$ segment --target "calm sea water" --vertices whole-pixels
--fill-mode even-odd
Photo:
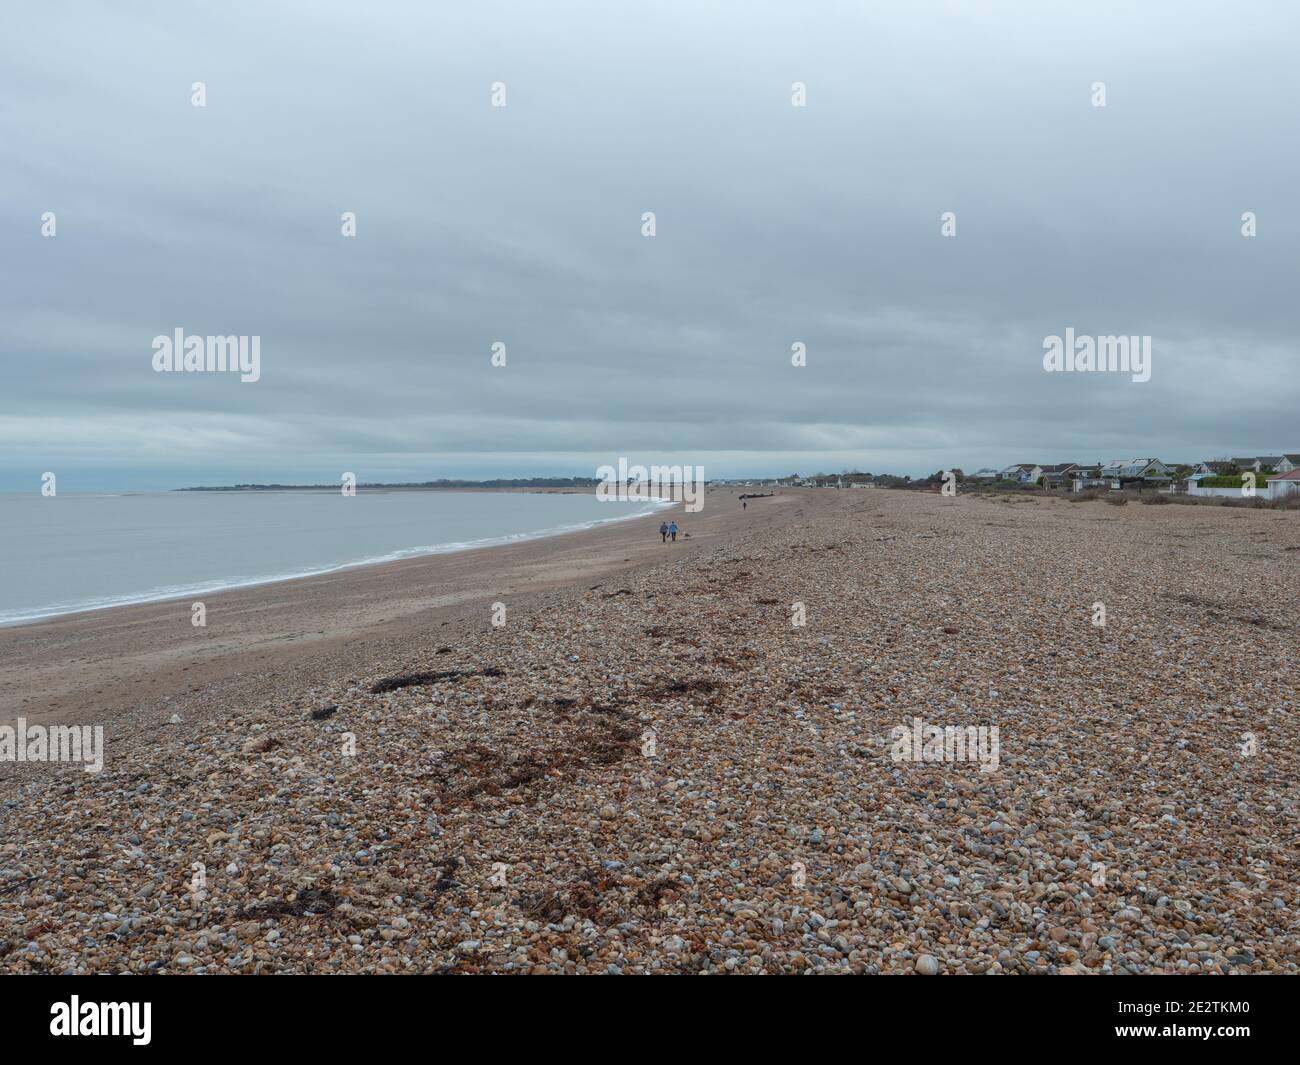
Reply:
[[[62,493],[52,498],[31,493],[0,493],[0,626],[72,612],[198,594],[326,572],[356,565],[489,545],[586,528],[599,523],[652,513],[659,504],[651,502],[601,502],[588,493],[562,494],[471,492],[362,492],[346,498],[339,492],[179,492],[128,494]]]

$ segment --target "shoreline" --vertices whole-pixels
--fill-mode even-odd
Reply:
[[[0,687],[29,725],[103,723],[103,772],[88,773],[72,759],[0,765],[5,882],[20,885],[0,898],[0,971],[67,973],[618,973],[1293,974],[1300,970],[1297,863],[1285,816],[1300,804],[1300,721],[1285,664],[1300,618],[1300,528],[1293,513],[977,497],[806,490],[746,509],[715,491],[675,546],[654,541],[655,517],[524,544],[405,561],[213,597],[205,633],[173,605],[143,606],[0,632]],[[939,761],[893,741],[922,728],[987,729],[996,763],[969,747]]]
[[[0,723],[12,723],[20,715],[42,724],[94,719],[116,729],[133,720],[157,720],[159,707],[168,702],[248,700],[268,673],[303,667],[330,673],[329,653],[344,644],[359,643],[358,655],[383,652],[377,645],[409,634],[414,627],[489,623],[491,603],[504,599],[510,609],[529,599],[655,559],[672,549],[684,556],[737,526],[763,524],[786,509],[775,500],[743,512],[731,490],[715,489],[699,514],[684,514],[679,503],[645,515],[614,518],[574,531],[335,569],[328,572],[254,584],[204,594],[208,624],[193,628],[186,596],[119,605],[0,626]],[[672,516],[682,528],[683,538],[666,548],[652,537],[664,516]]]
[[[666,514],[676,501],[659,499],[645,501],[658,504],[657,510],[647,513],[637,513],[472,541],[458,542],[397,550],[384,556],[334,564],[297,573],[243,579],[223,578],[173,589],[157,589],[136,593],[125,593],[112,601],[89,605],[79,604],[65,608],[57,604],[30,615],[0,621],[0,631],[59,619],[76,617],[128,607],[170,602],[195,596],[210,596],[273,584],[308,579],[345,571],[419,558],[492,548],[571,534],[620,522],[626,522]]]

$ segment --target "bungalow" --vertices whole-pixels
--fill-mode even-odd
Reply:
[[[1268,484],[1268,491],[1271,498],[1276,499],[1288,496],[1300,494],[1300,466],[1283,473],[1269,475]]]
[[[1103,465],[1101,475],[1106,478],[1118,480],[1136,480],[1166,475],[1170,472],[1168,467],[1157,459],[1152,458],[1115,459]]]
[[[1277,464],[1282,461],[1282,456],[1257,456],[1258,469],[1276,471]]]
[[[1287,473],[1300,468],[1300,454],[1285,454],[1280,457],[1280,461],[1275,464],[1274,468],[1277,473]]]
[[[1042,466],[1044,485],[1049,488],[1064,486],[1073,482],[1078,477],[1079,465],[1072,463],[1065,463],[1061,464]]]
[[[1226,460],[1215,460],[1198,463],[1194,471],[1196,475],[1216,476],[1231,473],[1233,468],[1232,463]]]
[[[1074,477],[1072,487],[1075,492],[1093,489],[1108,488],[1112,489],[1120,487],[1120,482],[1116,480],[1110,480],[1101,476],[1100,467],[1090,467],[1078,470]]]
[[[973,476],[975,480],[988,481],[997,480],[1000,476],[1000,471],[992,468],[983,468],[975,472]]]
[[[1001,479],[1012,480],[1021,483],[1036,483],[1039,477],[1043,476],[1043,468],[1037,464],[1029,463],[1012,464],[1001,471]]]
[[[1241,471],[1253,471],[1258,472],[1260,468],[1260,464],[1258,459],[1254,457],[1233,457],[1230,461],[1232,466]]]

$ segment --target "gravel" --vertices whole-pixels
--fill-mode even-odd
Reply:
[[[815,502],[790,502],[790,522],[717,540],[706,551],[551,595],[541,608],[511,611],[509,624],[440,628],[397,649],[403,668],[357,660],[350,680],[280,690],[215,713],[199,699],[114,739],[113,755],[97,777],[68,766],[0,766],[0,972],[48,972],[1001,973],[1297,973],[1300,955],[1295,834],[1300,752],[1294,648],[1300,625],[1297,513],[1135,506],[823,489]],[[925,723],[999,728],[999,763],[893,760],[891,729]],[[1107,626],[1093,627],[1093,603],[1105,602]]]

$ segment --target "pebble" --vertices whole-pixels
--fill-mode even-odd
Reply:
[[[157,728],[170,709],[151,706],[124,720],[101,776],[59,766],[38,775],[0,764],[0,924],[13,948],[0,953],[0,972],[310,972],[801,973],[1300,973],[1290,833],[1300,806],[1300,716],[1290,675],[1258,664],[1289,661],[1300,622],[1299,531],[1293,513],[905,492],[825,489],[777,497],[770,524],[692,541],[688,553],[521,603],[499,629],[480,621],[391,637],[371,661],[342,644],[335,670],[250,672],[239,698],[199,691],[176,702],[184,729]],[[916,718],[942,726],[999,725],[998,767],[891,758],[891,730]],[[371,694],[374,682],[400,674],[455,670],[458,677]],[[1090,625],[1096,600],[1109,606],[1105,630]],[[356,739],[356,756],[341,755],[343,722]],[[791,626],[788,604],[804,603],[807,624]],[[1259,755],[1241,754],[1242,733],[1257,735]],[[330,705],[339,712],[318,720],[303,709]],[[194,892],[195,862],[205,869],[206,891]]]

